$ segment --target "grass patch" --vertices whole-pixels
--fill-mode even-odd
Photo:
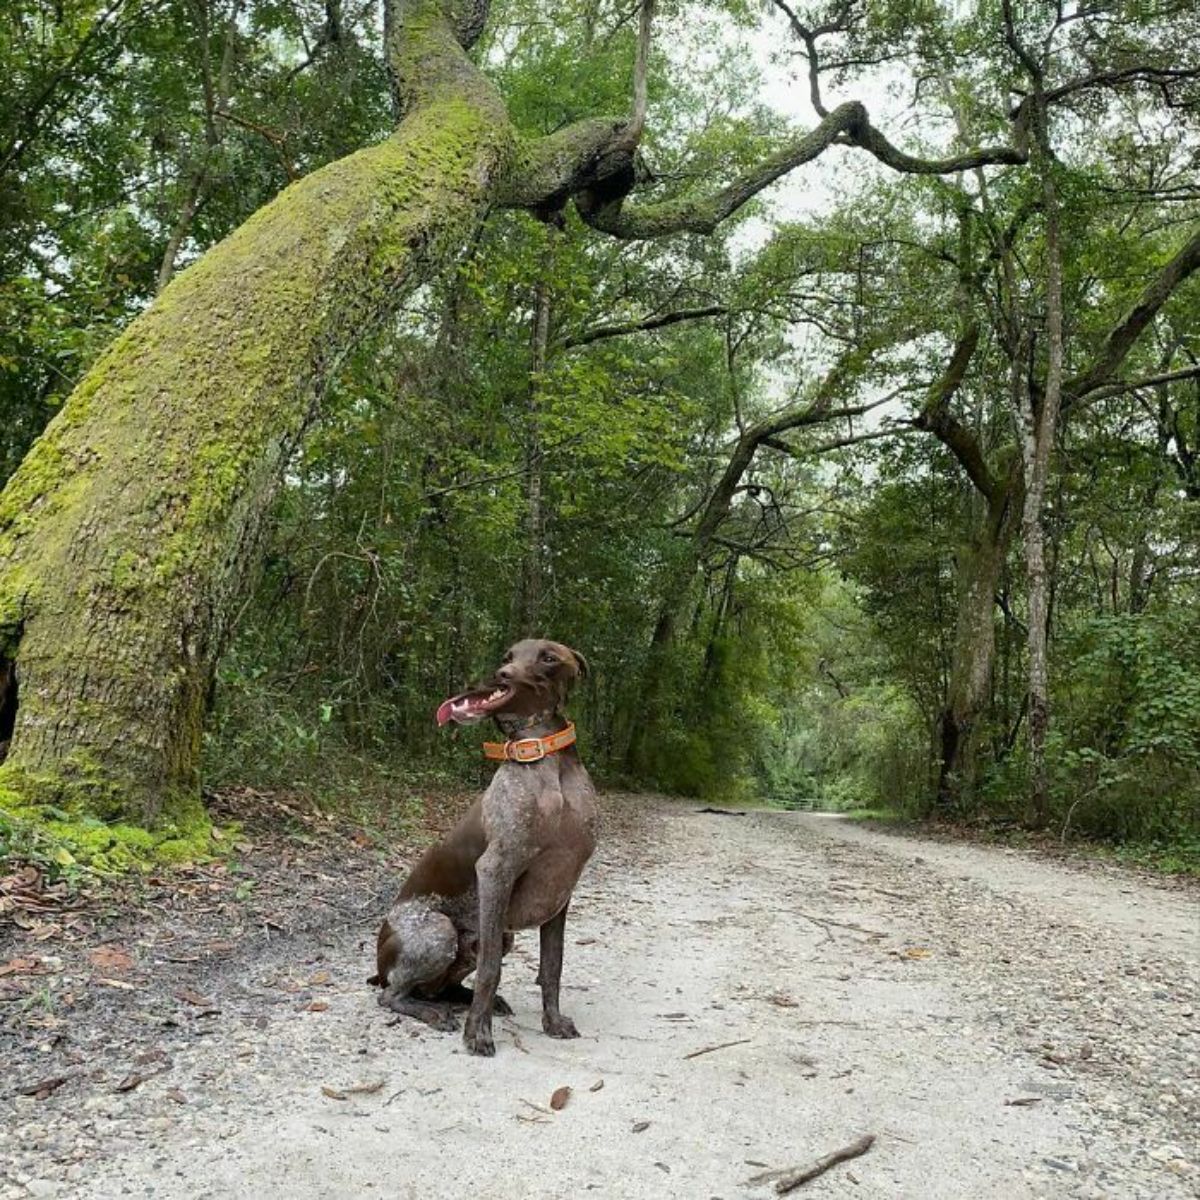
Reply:
[[[1107,846],[1084,843],[1085,849],[1102,857],[1110,858],[1122,863],[1164,874],[1200,878],[1200,838],[1192,837],[1173,842],[1157,840],[1131,842],[1115,846]]]
[[[840,815],[846,820],[858,822],[875,822],[887,824],[905,824],[910,823],[910,819],[900,809],[889,807],[875,807],[845,811]]]

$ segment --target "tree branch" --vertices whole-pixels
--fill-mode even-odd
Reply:
[[[808,65],[810,100],[814,109],[819,116],[824,117],[829,115],[821,97],[819,59],[814,32],[801,22],[795,12],[785,0],[772,0],[776,7],[785,14],[795,35],[804,45]]]
[[[903,436],[922,431],[914,421],[905,421],[857,434],[850,434],[830,441],[809,446],[798,446],[774,437],[764,439],[762,444],[799,459],[817,456],[830,451],[869,441],[890,437]]]
[[[1135,82],[1167,83],[1200,79],[1200,70],[1192,68],[1174,68],[1160,67],[1149,64],[1137,64],[1128,67],[1107,71],[1101,71],[1073,80],[1054,88],[1047,89],[1044,94],[1044,102],[1050,104],[1083,90],[1100,87],[1114,87],[1122,83]],[[1010,117],[1015,120],[1032,103],[1033,97],[1028,96],[1010,110]]]
[[[1126,382],[1119,382],[1103,385],[1092,393],[1093,398],[1119,394],[1162,385],[1181,380],[1200,377],[1200,365]]]
[[[708,234],[762,190],[797,167],[815,159],[837,140],[858,146],[898,172],[924,174],[946,174],[992,164],[1017,164],[1026,162],[1025,152],[1011,147],[986,148],[939,159],[924,159],[911,156],[891,144],[870,122],[865,106],[855,100],[836,107],[814,129],[799,135],[725,188],[704,197],[689,197],[629,207],[623,204],[630,188],[614,193],[603,187],[581,190],[575,199],[583,220],[599,231],[624,239],[647,239],[683,232]]]
[[[563,346],[568,349],[590,344],[598,341],[657,329],[683,322],[728,314],[728,309],[722,305],[711,305],[698,308],[679,310],[646,318],[640,321],[596,326],[565,339]]]
[[[1000,486],[987,462],[977,437],[950,411],[949,402],[960,387],[978,344],[979,327],[973,320],[959,339],[945,373],[933,384],[921,411],[914,420],[914,427],[931,432],[952,453],[977,489],[991,505],[998,498]]]
[[[1146,287],[1125,317],[1110,331],[1092,364],[1084,373],[1066,382],[1064,386],[1064,407],[1074,404],[1109,381],[1126,357],[1138,338],[1164,305],[1178,286],[1200,267],[1200,224],[1192,236]]]
[[[639,142],[644,129],[648,106],[647,85],[649,55],[655,6],[655,0],[642,0],[639,16],[639,25],[634,70],[632,115],[624,134],[625,141],[631,151]]]

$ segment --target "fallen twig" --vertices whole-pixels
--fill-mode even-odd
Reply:
[[[684,1060],[692,1059],[712,1052],[750,1042],[751,1038],[744,1038],[728,1042],[704,1047],[683,1056]]]
[[[870,1149],[876,1139],[874,1134],[865,1134],[854,1142],[831,1153],[810,1166],[797,1171],[778,1180],[775,1185],[776,1194],[786,1194],[819,1176],[839,1163],[859,1157]]]
[[[793,910],[796,915],[822,926],[848,929],[875,939],[880,939],[888,936],[883,932],[869,929],[853,923],[843,922],[809,913]]]
[[[513,1039],[513,1043],[516,1049],[521,1052],[527,1054],[530,1052],[524,1044],[517,1028],[513,1023],[508,1023],[503,1026]]]

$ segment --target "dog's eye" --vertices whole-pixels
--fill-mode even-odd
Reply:
[[[542,652],[540,657],[542,662],[548,664],[556,664],[560,661],[557,655],[551,652]]]

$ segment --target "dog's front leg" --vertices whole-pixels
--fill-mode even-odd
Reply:
[[[543,1029],[551,1037],[566,1039],[580,1037],[579,1033],[572,1020],[559,1011],[560,982],[563,960],[566,914],[568,905],[564,905],[563,909],[552,919],[540,927],[540,959],[538,979],[541,986],[543,1002]]]
[[[505,921],[513,886],[518,872],[514,869],[511,856],[502,854],[493,843],[476,862],[479,905],[479,941],[474,990],[471,1004],[464,1026],[464,1041],[471,1054],[493,1056],[495,1051],[491,1025],[493,1006],[500,980],[504,943]]]

